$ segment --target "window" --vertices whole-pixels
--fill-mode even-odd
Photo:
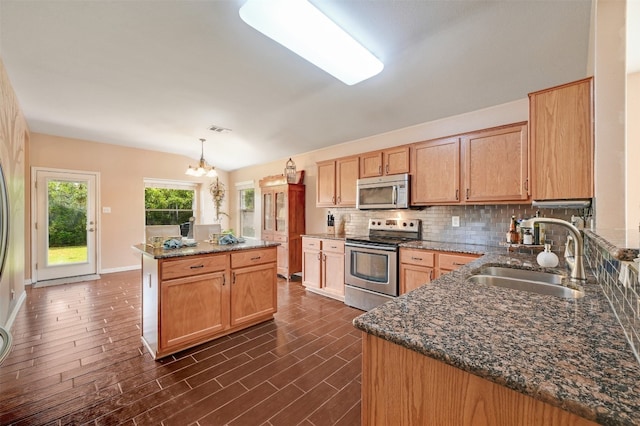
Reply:
[[[156,181],[145,181],[145,225],[181,225],[181,235],[186,236],[189,228],[189,218],[195,215],[196,186],[191,184]]]
[[[236,186],[239,192],[239,220],[240,236],[250,238],[256,238],[255,217],[254,205],[255,203],[255,192],[253,186],[253,182],[238,184]]]

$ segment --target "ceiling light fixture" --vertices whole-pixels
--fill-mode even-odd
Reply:
[[[306,0],[248,0],[239,10],[240,17],[249,25],[335,77],[348,85],[353,85],[376,75],[382,71],[384,64],[336,24]]]
[[[207,165],[204,159],[203,152],[203,148],[205,139],[200,139],[202,145],[201,152],[201,157],[198,166],[195,168],[189,165],[189,167],[184,174],[191,176],[198,177],[204,177],[202,176],[211,177],[217,177],[217,172],[215,171],[215,167]]]

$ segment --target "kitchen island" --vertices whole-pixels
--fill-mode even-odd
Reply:
[[[610,424],[640,424],[640,365],[629,345],[612,309],[593,275],[584,286],[585,297],[573,300],[471,283],[466,279],[484,265],[499,265],[537,269],[534,256],[500,251],[489,253],[459,269],[356,318],[353,324],[363,331],[363,351],[362,406],[363,424],[549,425]]]
[[[277,310],[277,242],[254,241],[228,245],[216,245],[205,242],[198,242],[197,246],[174,249],[155,249],[143,244],[134,246],[135,250],[141,253],[142,269],[142,342],[155,359],[160,358],[271,319]]]

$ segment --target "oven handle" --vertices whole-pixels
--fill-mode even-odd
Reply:
[[[353,247],[366,249],[371,250],[379,250],[392,252],[397,251],[397,247],[387,246],[374,246],[370,245],[353,243],[348,243],[349,242],[345,243],[346,248],[347,247]]]

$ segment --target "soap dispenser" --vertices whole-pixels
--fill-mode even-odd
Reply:
[[[537,259],[538,264],[543,267],[556,267],[559,262],[558,256],[551,251],[551,244],[544,244],[544,251],[538,254]]]

